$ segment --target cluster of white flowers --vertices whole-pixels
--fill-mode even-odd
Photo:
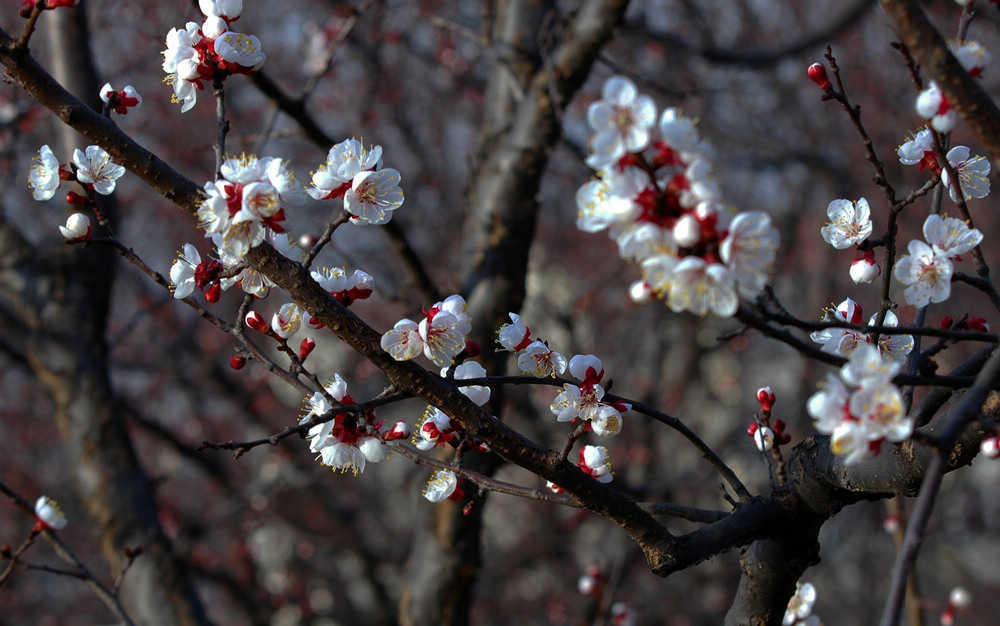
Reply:
[[[424,318],[418,323],[412,320],[405,318],[396,323],[393,328],[382,336],[381,343],[382,348],[398,361],[410,360],[422,353],[439,367],[446,368],[450,366],[454,357],[458,355],[466,346],[466,336],[471,330],[471,322],[466,312],[466,302],[460,295],[453,295],[424,311]]]
[[[821,622],[817,616],[812,615],[812,610],[817,598],[817,593],[814,585],[808,582],[800,582],[796,582],[796,590],[789,602],[782,620],[782,626],[793,626],[797,625],[808,626],[818,626]]]
[[[601,402],[606,392],[600,384],[605,372],[601,360],[593,355],[576,355],[570,359],[568,367],[571,375],[582,381],[581,385],[566,383],[549,406],[559,422],[571,422],[582,421],[597,435],[614,435],[619,433],[622,427],[622,416],[632,409],[630,404],[618,401],[611,403]]]
[[[929,120],[932,128],[941,133],[949,132],[953,129],[958,118],[957,113],[951,106],[947,98],[935,81],[931,81],[928,87],[918,94],[915,106],[918,115]],[[949,42],[949,48],[964,69],[972,76],[980,78],[983,70],[992,60],[991,55],[984,46],[974,40],[963,42]]]
[[[404,194],[399,187],[400,175],[396,169],[382,167],[382,148],[376,145],[366,149],[361,141],[350,139],[332,146],[328,154],[327,159],[312,176],[312,187],[306,190],[308,194],[318,200],[342,198],[345,210],[352,216],[352,222],[356,224],[385,224],[391,220],[392,214],[404,201]]]
[[[872,339],[868,334],[855,330],[844,328],[829,328],[811,333],[810,337],[813,341],[822,345],[821,349],[825,352],[848,358],[859,346],[872,343]],[[903,363],[915,344],[910,334],[882,334],[879,339],[878,348],[883,357],[889,360]],[[824,321],[835,320],[853,324],[863,324],[863,315],[862,306],[848,297],[834,309],[827,309],[824,313]],[[898,327],[898,317],[891,311],[887,311],[883,323],[885,327]],[[868,321],[869,326],[875,325],[878,314],[873,314]]]
[[[946,300],[950,296],[953,259],[973,249],[981,242],[983,235],[978,229],[971,228],[960,219],[930,214],[923,225],[923,233],[926,241],[912,240],[908,246],[909,254],[901,257],[894,266],[893,275],[899,282],[907,286],[903,294],[907,303],[919,307],[925,306],[930,302],[938,303]]]
[[[195,105],[198,91],[204,89],[204,81],[221,80],[232,74],[250,74],[261,68],[266,58],[262,51],[260,42],[256,36],[231,31],[231,24],[238,19],[242,11],[242,0],[200,0],[199,5],[206,18],[201,26],[194,22],[188,22],[183,29],[174,28],[167,34],[162,67],[167,76],[167,81],[173,88],[172,101],[182,103],[182,112],[188,111]]]
[[[91,145],[83,151],[75,149],[72,159],[75,168],[75,180],[102,195],[110,195],[115,189],[117,181],[125,172],[125,168],[111,161],[110,155],[99,146]],[[40,201],[50,200],[54,196],[60,185],[62,179],[73,179],[74,175],[67,172],[66,168],[60,164],[48,145],[43,145],[29,172],[28,184],[34,199]]]
[[[331,420],[312,426],[307,435],[311,451],[318,454],[318,458],[322,464],[343,472],[350,470],[356,475],[363,471],[367,462],[378,463],[388,457],[389,449],[385,442],[368,429],[375,431],[374,416],[369,414],[361,416],[351,413],[338,413]],[[300,421],[300,425],[308,424],[312,418],[324,416],[335,410],[324,393],[317,392],[307,399],[308,410]],[[324,386],[327,393],[336,401],[344,405],[349,405],[355,403],[347,391],[347,385],[338,373],[334,379]]]
[[[268,231],[284,233],[281,222],[287,219],[283,205],[296,206],[304,202],[304,196],[291,171],[280,158],[258,157],[244,154],[237,158],[227,158],[221,166],[222,179],[205,183],[204,190],[206,197],[198,210],[200,225],[214,241],[222,256],[229,257],[234,261],[241,259],[250,249],[262,243]]]
[[[563,374],[567,366],[567,360],[562,354],[550,349],[546,343],[540,340],[530,340],[530,329],[525,326],[519,315],[509,312],[511,323],[502,325],[498,332],[498,340],[503,350],[512,352],[518,355],[517,362],[518,368],[522,373],[541,378],[550,377]]]
[[[814,426],[819,432],[831,435],[831,448],[835,454],[846,456],[845,464],[853,464],[877,455],[884,441],[900,442],[906,440],[912,432],[913,424],[906,414],[901,391],[891,381],[902,366],[899,362],[882,356],[878,348],[869,344],[861,344],[852,352],[848,361],[840,370],[839,375],[828,374],[825,386],[808,400],[807,409],[815,421]]]
[[[694,122],[675,109],[665,109],[659,117],[660,140],[652,142],[650,131],[656,120],[656,110],[650,98],[639,94],[631,80],[618,76],[605,82],[602,99],[589,106],[588,121],[593,131],[587,162],[599,175],[577,191],[578,228],[590,233],[608,229],[624,259],[641,263],[643,279],[630,289],[634,299],[644,301],[654,296],[663,298],[672,310],[729,317],[736,312],[739,298],[755,298],[767,283],[778,244],[778,234],[767,214],[760,212],[734,213],[723,201],[714,177],[708,147],[699,137]]]

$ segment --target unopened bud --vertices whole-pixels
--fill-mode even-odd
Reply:
[[[252,311],[247,314],[245,319],[246,325],[250,328],[266,334],[271,334],[272,332],[270,327],[260,314],[255,311]]]
[[[972,600],[972,595],[970,591],[965,588],[960,586],[956,586],[950,591],[948,603],[953,606],[960,609],[968,608],[971,604]]]
[[[996,436],[991,436],[983,439],[980,448],[981,454],[986,458],[994,460],[1000,458],[1000,439]]]
[[[826,91],[830,90],[832,87],[827,75],[826,67],[820,63],[814,63],[808,67],[807,72],[808,77],[822,89]]]
[[[770,387],[762,387],[757,392],[756,397],[761,406],[761,410],[766,412],[771,410],[776,400],[775,396]]]
[[[386,441],[392,441],[409,438],[412,431],[410,424],[404,421],[397,421],[391,430],[387,432],[385,437]]]
[[[219,282],[213,282],[206,290],[204,294],[207,302],[211,303],[215,303],[219,301],[221,294],[221,286]]]
[[[871,282],[881,274],[881,268],[875,260],[870,250],[864,256],[855,259],[851,262],[850,275],[853,281],[857,284],[867,284]]]
[[[65,199],[67,203],[72,205],[79,206],[85,206],[88,202],[87,198],[73,191],[69,191],[66,195]]]
[[[311,337],[306,337],[301,341],[298,356],[299,362],[304,362],[308,356],[316,347],[316,343]]]
[[[230,367],[235,370],[239,370],[245,367],[247,361],[246,358],[238,354],[234,354],[230,359]]]

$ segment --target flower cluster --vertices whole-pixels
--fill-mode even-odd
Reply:
[[[801,581],[796,583],[796,590],[789,602],[782,620],[782,626],[792,626],[798,624],[807,625],[818,624],[820,623],[817,617],[812,615],[812,610],[817,598],[817,593],[814,585],[808,582],[803,583]]]
[[[60,165],[54,154],[47,145],[42,145],[35,163],[29,171],[28,185],[35,200],[42,201],[51,199],[59,188],[61,180],[76,180],[87,188],[101,195],[110,195],[115,190],[117,179],[124,175],[126,168],[112,162],[109,154],[97,145],[88,146],[84,151],[75,149],[72,160],[74,168],[72,173],[64,166]]]
[[[400,174],[396,169],[382,167],[381,146],[373,146],[368,149],[357,139],[349,139],[333,146],[329,151],[326,162],[312,175],[312,187],[306,190],[309,195],[318,200],[342,198],[345,210],[352,216],[352,222],[356,224],[385,224],[391,220],[392,212],[401,206],[404,200],[403,191],[399,188]]]
[[[899,362],[883,357],[875,346],[863,343],[852,352],[848,361],[840,370],[839,376],[828,374],[825,386],[808,400],[807,409],[815,421],[814,426],[819,432],[831,435],[831,449],[836,454],[846,456],[845,464],[853,464],[877,455],[883,441],[901,442],[912,434],[913,423],[906,415],[901,391],[891,381],[902,366]]]
[[[915,105],[918,115],[929,120],[932,128],[937,131],[943,133],[951,131],[957,121],[957,113],[951,106],[949,101],[936,82],[931,81],[928,87],[919,93]],[[984,46],[974,41],[966,42],[950,42],[948,47],[962,66],[971,76],[980,78],[983,70],[991,61],[991,56]]]
[[[283,233],[285,229],[281,223],[286,217],[283,205],[295,206],[301,204],[304,197],[292,173],[281,158],[259,157],[244,154],[237,158],[227,158],[221,166],[222,179],[204,184],[205,198],[198,210],[200,225],[214,241],[222,256],[237,261],[250,250],[263,242],[268,232]]]
[[[242,11],[242,0],[200,0],[199,5],[206,18],[201,26],[194,22],[188,22],[183,29],[173,28],[167,35],[162,68],[168,76],[166,81],[173,86],[172,101],[182,103],[182,113],[189,110],[196,104],[197,90],[204,90],[204,82],[220,81],[233,74],[250,74],[260,69],[266,58],[261,49],[260,41],[255,36],[231,31],[231,24],[238,19]]]
[[[372,293],[374,286],[374,278],[369,274],[361,270],[356,270],[349,276],[343,268],[336,267],[310,271],[312,278],[336,299],[346,306],[357,300],[367,299]]]
[[[836,249],[841,250],[856,246],[863,255],[851,261],[850,274],[856,284],[865,284],[872,281],[881,274],[881,268],[875,260],[871,245],[865,241],[872,235],[873,228],[869,204],[864,197],[856,201],[841,199],[834,200],[828,206],[827,211],[828,221],[821,231],[822,238]]]
[[[364,470],[366,462],[377,463],[388,457],[389,449],[385,442],[376,435],[382,424],[376,421],[373,413],[369,411],[360,414],[356,412],[339,412],[327,421],[311,426],[306,437],[310,442],[310,450],[317,454],[322,464],[343,472],[350,470],[356,475]],[[347,385],[338,373],[324,388],[327,393],[316,392],[306,401],[309,409],[300,421],[300,425],[308,424],[313,419],[327,416],[337,408],[329,402],[327,395],[342,405],[350,405],[355,402],[347,392]]]
[[[652,141],[650,132],[657,114],[650,98],[637,94],[635,86],[628,78],[614,77],[604,84],[603,99],[591,104],[587,119],[593,131],[587,163],[598,171],[598,176],[578,189],[576,200],[578,209],[577,226],[588,233],[608,229],[624,259],[641,263],[643,278],[630,292],[641,301],[653,296],[663,298],[672,310],[727,317],[736,313],[739,297],[756,298],[768,281],[778,244],[778,234],[767,214],[758,211],[735,214],[723,202],[712,172],[708,146],[699,138],[694,122],[675,109],[665,109],[659,117],[660,140]]]
[[[859,346],[872,343],[871,335],[856,330],[844,328],[828,328],[811,333],[810,337],[813,341],[822,345],[821,349],[825,352],[848,358]],[[907,334],[882,334],[879,340],[878,347],[882,357],[901,364],[912,350],[914,343],[912,336]],[[835,320],[852,324],[863,324],[863,315],[862,306],[848,297],[833,309],[824,310],[824,321]],[[883,323],[885,327],[898,327],[898,317],[891,311],[887,311]],[[878,314],[873,314],[868,321],[869,326],[875,325]]]
[[[931,214],[924,222],[923,233],[926,241],[912,240],[908,246],[908,254],[898,260],[893,270],[893,276],[906,287],[903,294],[907,303],[919,307],[925,306],[930,302],[938,303],[947,300],[950,295],[953,260],[975,248],[981,241],[984,235],[977,229],[971,228],[960,219]]]
[[[550,410],[556,415],[557,421],[574,423],[578,421],[585,423],[587,430],[591,430],[598,435],[614,435],[619,433],[622,427],[622,416],[632,409],[630,404],[620,401],[609,403],[601,402],[606,392],[600,384],[605,372],[599,358],[593,355],[576,355],[570,359],[568,367],[571,375],[582,381],[581,385],[566,383],[550,405]]]
[[[396,323],[393,328],[382,336],[381,343],[382,348],[398,361],[410,360],[422,353],[439,367],[449,367],[453,359],[466,348],[466,336],[471,330],[471,322],[466,312],[466,302],[460,295],[453,295],[424,311],[424,318],[418,323],[412,320],[405,318]]]
[[[531,340],[529,328],[525,326],[519,315],[509,312],[511,323],[502,325],[498,332],[498,340],[503,350],[512,352],[518,355],[517,362],[518,368],[522,373],[541,378],[545,378],[563,374],[567,365],[567,360],[563,355],[550,349],[546,343],[540,340]]]

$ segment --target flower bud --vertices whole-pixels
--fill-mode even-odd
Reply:
[[[76,206],[85,206],[88,202],[87,198],[73,191],[68,191],[65,199],[68,204]]]
[[[759,427],[753,435],[756,446],[762,453],[772,449],[774,442],[774,433],[769,427]]]
[[[955,586],[950,592],[948,601],[950,605],[960,609],[968,608],[971,604],[972,600],[972,594],[966,588],[959,586]]]
[[[221,294],[221,286],[219,282],[213,282],[204,293],[206,301],[209,303],[213,303],[217,302],[220,298]]]
[[[629,286],[629,297],[638,304],[642,304],[650,302],[655,297],[651,287],[646,281],[636,281]]]
[[[246,316],[245,321],[246,325],[250,328],[266,334],[271,334],[272,332],[270,327],[260,314],[255,311],[251,311]]]
[[[861,305],[849,298],[848,298],[838,305],[836,312],[838,317],[849,323],[855,324],[859,324],[863,323],[863,310]]]
[[[394,424],[393,428],[386,433],[385,438],[386,441],[392,441],[409,438],[412,431],[410,424],[405,421],[399,421]]]
[[[316,343],[311,337],[306,337],[301,341],[298,356],[299,362],[304,362],[308,356],[316,347]]]
[[[675,224],[672,231],[675,240],[678,246],[684,248],[689,248],[695,246],[701,239],[702,230],[701,225],[693,214],[688,213],[680,217]]]
[[[850,270],[850,275],[853,281],[857,284],[866,284],[871,282],[881,274],[881,269],[878,263],[874,259],[869,251],[865,256],[852,260]]]
[[[479,343],[473,340],[469,340],[467,339],[465,343],[465,351],[468,358],[473,358],[478,357],[481,353],[481,347]]]
[[[776,398],[770,387],[762,387],[757,392],[756,397],[761,407],[761,411],[770,411],[775,403]]]
[[[91,235],[91,223],[89,218],[83,213],[75,213],[68,218],[65,226],[59,227],[61,233],[66,240],[71,243],[90,241]]]
[[[67,525],[67,519],[56,501],[48,496],[40,496],[35,503],[35,512],[38,524],[42,527],[39,530],[47,529],[52,530],[57,530],[61,529]]]
[[[807,68],[807,76],[822,89],[826,91],[833,89],[828,78],[825,66],[820,63],[814,63]]]
[[[987,458],[993,460],[1000,458],[1000,439],[996,436],[985,437],[982,441],[980,449],[982,455]]]
[[[231,356],[229,364],[231,368],[235,370],[239,370],[245,367],[247,361],[246,358],[238,354],[235,354]]]

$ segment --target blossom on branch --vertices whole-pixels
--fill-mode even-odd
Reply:
[[[69,243],[78,243],[90,241],[91,235],[91,223],[89,217],[82,213],[73,213],[67,220],[65,226],[60,226],[59,228],[62,235]]]
[[[595,133],[590,142],[594,152],[587,162],[598,171],[597,177],[579,188],[577,195],[577,227],[589,233],[607,229],[623,259],[639,263],[643,273],[640,288],[632,292],[639,301],[659,296],[673,311],[689,311],[697,315],[732,316],[738,308],[740,297],[754,299],[768,283],[780,238],[768,215],[759,212],[735,213],[725,204],[713,171],[709,147],[699,136],[694,122],[676,109],[665,109],[659,119],[660,140],[651,140],[644,104],[638,105],[641,115],[626,105],[636,99],[633,86],[626,78],[614,77],[605,86],[620,95],[616,105],[610,104],[608,94],[591,110],[598,112],[590,121]]]
[[[242,2],[238,0],[200,0],[199,5],[206,18],[201,26],[194,22],[188,22],[183,29],[174,28],[167,34],[162,67],[167,76],[166,82],[174,87],[172,100],[182,104],[182,113],[190,110],[197,101],[197,91],[203,90],[205,82],[223,81],[228,75],[253,73],[261,68],[266,59],[258,37],[230,30],[231,23],[237,19],[242,10]]]
[[[893,270],[893,276],[901,283],[907,286],[903,295],[907,303],[917,307],[922,307],[932,302],[937,303],[947,300],[950,296],[953,265],[947,254],[919,240],[912,240],[908,246],[909,254],[899,258]]]
[[[107,104],[108,108],[121,115],[127,114],[129,109],[138,109],[141,105],[142,101],[141,97],[132,85],[127,85],[123,90],[114,90],[110,83],[106,83],[100,90],[100,99]]]
[[[821,230],[822,238],[839,251],[859,244],[870,236],[873,229],[868,202],[865,198],[861,198],[855,202],[844,199],[835,200],[830,203],[827,210],[829,221]]]
[[[32,165],[29,172],[28,183],[34,199],[40,201],[49,200],[54,196],[60,185],[61,177],[61,166],[48,145],[42,145],[35,159],[36,163]]]
[[[933,170],[937,171],[939,167],[934,149],[932,130],[925,127],[898,148],[897,153],[901,163],[905,165],[918,165],[920,170],[929,167]]]
[[[124,175],[126,170],[123,166],[113,163],[110,159],[110,155],[99,146],[91,145],[84,151],[76,149],[73,156],[73,162],[76,167],[76,177],[79,182],[91,186],[98,193],[102,195],[109,195],[114,191],[117,179]]]
[[[374,414],[369,411],[363,412],[338,412],[329,420],[311,427],[306,437],[310,442],[310,450],[317,454],[322,464],[343,472],[350,470],[356,475],[364,471],[367,462],[378,463],[388,457],[389,450],[383,440],[371,433],[377,428]],[[300,421],[300,425],[308,424],[314,417],[325,417],[335,409],[323,393],[317,392],[307,399],[309,410]],[[333,399],[342,405],[352,405],[355,401],[346,393],[347,385],[338,373],[324,388]]]
[[[965,146],[956,146],[947,153],[947,160],[956,170],[962,198],[966,200],[984,198],[990,193],[990,181],[988,177],[991,167],[990,162],[984,156],[977,156],[970,159],[970,149]],[[959,193],[951,183],[950,175],[947,169],[941,169],[941,182],[946,187],[953,202],[959,202]]]
[[[56,500],[44,495],[37,499],[34,508],[37,521],[40,526],[45,529],[56,530],[64,528],[67,524],[67,519]]]
[[[427,484],[423,492],[423,496],[429,501],[433,503],[439,503],[449,499],[457,499],[456,492],[458,485],[458,479],[452,470],[440,469],[433,474]]]
[[[586,473],[602,483],[610,483],[613,479],[612,468],[607,448],[603,446],[597,446],[587,445],[580,448],[579,455],[578,467]]]
[[[649,130],[656,121],[656,105],[649,96],[640,94],[632,80],[622,76],[614,76],[606,81],[602,88],[602,99],[592,103],[588,108],[587,117],[588,123],[594,132],[589,145],[591,152],[586,161],[588,165],[595,169],[602,169],[612,165],[628,153],[641,151],[647,147],[650,137]]]

